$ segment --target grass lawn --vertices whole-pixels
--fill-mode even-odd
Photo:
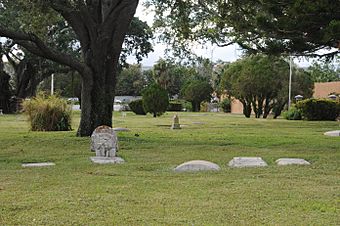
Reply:
[[[91,139],[75,137],[75,132],[30,132],[24,117],[20,115],[0,116],[0,225],[340,225],[340,137],[327,137],[322,134],[330,130],[339,130],[339,122],[318,122],[253,119],[247,119],[242,116],[219,113],[179,113],[182,130],[170,130],[173,113],[169,113],[159,118],[149,116],[136,116],[129,112],[126,118],[115,112],[114,127],[128,127],[131,132],[118,132],[120,144],[119,156],[125,159],[127,163],[120,165],[93,165],[88,157],[96,155],[89,150]],[[221,172],[175,173],[171,169],[184,162],[195,159],[209,160],[221,166]],[[234,156],[260,156],[268,163],[269,167],[257,168],[230,169],[227,164]],[[275,160],[283,157],[299,157],[311,162],[311,166],[275,166]],[[54,161],[57,166],[44,168],[22,168],[20,163]],[[77,128],[79,115],[75,114],[73,127]]]

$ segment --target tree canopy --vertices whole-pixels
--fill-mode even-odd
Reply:
[[[188,43],[193,41],[198,42],[210,42],[219,46],[226,46],[236,42],[242,47],[252,53],[256,52],[260,52],[272,54],[284,53],[308,55],[315,54],[315,51],[325,48],[337,48],[327,55],[333,56],[339,53],[340,41],[340,1],[328,0],[317,1],[309,0],[300,0],[296,1],[286,0],[281,1],[267,0],[260,1],[240,0],[215,0],[195,1],[173,0],[160,1],[158,0],[148,0],[146,5],[154,7],[156,13],[154,26],[161,34],[161,38],[174,47],[181,49],[187,49]]]
[[[287,62],[280,58],[261,55],[255,55],[237,61],[229,66],[223,75],[222,82],[224,88],[229,95],[241,101],[245,116],[250,117],[252,109],[258,119],[262,114],[265,119],[273,108],[275,108],[275,114],[278,116],[287,102],[288,98],[288,82],[289,66]],[[313,82],[305,72],[295,68],[294,73],[294,78],[292,88],[294,96],[299,94],[308,97],[312,95]]]

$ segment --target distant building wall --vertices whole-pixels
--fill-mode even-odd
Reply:
[[[340,81],[338,81],[336,82],[315,83],[314,86],[314,92],[313,97],[316,98],[327,98],[331,93],[335,93],[340,94]]]

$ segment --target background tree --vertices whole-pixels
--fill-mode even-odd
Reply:
[[[161,115],[166,111],[169,104],[169,99],[168,94],[165,89],[162,88],[162,87],[155,83],[153,83],[144,89],[142,93],[143,99],[143,105],[145,112],[153,114],[153,118]]]
[[[183,87],[181,91],[181,96],[186,100],[190,102],[191,102],[192,106],[194,112],[199,112],[200,110],[200,104],[204,101],[210,101],[212,92],[213,92],[211,85],[206,81],[196,80],[189,80]]]
[[[10,99],[12,91],[11,92],[11,87],[9,81],[10,81],[10,77],[4,70],[4,65],[1,59],[0,61],[0,108],[2,111],[2,113],[6,113],[4,114],[10,113]],[[1,48],[0,51],[1,53]]]
[[[321,63],[314,62],[307,70],[310,74],[313,81],[316,82],[325,82],[340,81],[340,66],[336,67],[336,65],[329,62],[325,62]]]
[[[116,95],[125,96],[123,95],[135,96],[140,96],[143,89],[147,84],[147,79],[145,78],[141,68],[141,65],[137,64],[134,65],[129,65],[128,67],[121,69],[123,70],[119,73],[118,78],[116,90]]]
[[[8,10],[12,7],[17,10],[18,15],[31,15],[25,18],[29,25],[22,29],[17,29],[8,21],[0,21],[0,36],[10,38],[16,43],[22,46],[31,52],[42,57],[70,67],[81,75],[82,81],[82,111],[80,125],[77,133],[82,136],[89,136],[95,128],[100,125],[107,125],[112,126],[112,113],[118,63],[124,39],[134,15],[139,0],[130,0],[116,1],[112,0],[98,1],[82,1],[60,0],[46,1],[34,0],[29,2],[23,1],[11,1],[1,0],[1,11],[10,14]],[[43,19],[48,24],[44,27],[49,28],[55,23],[51,18],[59,20],[65,20],[76,35],[81,51],[81,60],[67,53],[57,50],[53,44],[49,42],[44,33],[34,32],[34,18]]]
[[[240,100],[243,105],[244,113],[245,117],[250,117],[251,110],[253,110],[256,118],[262,117],[265,119],[274,107],[276,114],[280,114],[284,106],[288,99],[288,83],[289,65],[281,58],[262,55],[255,55],[239,60],[234,63],[230,64],[223,77],[223,85],[228,94]],[[293,90],[292,95],[304,95],[306,97],[310,96],[312,93],[313,84],[306,73],[300,70],[294,70],[294,82],[292,86]]]

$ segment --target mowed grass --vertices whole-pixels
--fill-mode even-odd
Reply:
[[[253,119],[247,119],[242,116],[219,113],[178,113],[183,130],[169,130],[174,113],[169,113],[159,118],[148,116],[137,116],[131,113],[124,117],[115,112],[114,127],[128,127],[131,132],[118,132],[120,148],[119,155],[127,161],[123,165],[93,165],[88,158],[95,154],[89,150],[91,139],[75,137],[75,132],[31,132],[23,115],[0,116],[0,225],[340,225],[340,137],[327,137],[322,134],[330,130],[339,130],[339,122],[318,122]],[[193,159],[209,160],[220,165],[222,170],[218,172],[176,173],[172,169],[177,165]],[[260,156],[268,163],[269,167],[259,168],[230,169],[227,164],[234,156]],[[294,157],[303,158],[311,162],[311,166],[276,166],[275,160],[284,157]],[[44,168],[22,168],[21,163],[54,161],[57,166]],[[80,114],[75,114],[73,127],[77,128]]]

